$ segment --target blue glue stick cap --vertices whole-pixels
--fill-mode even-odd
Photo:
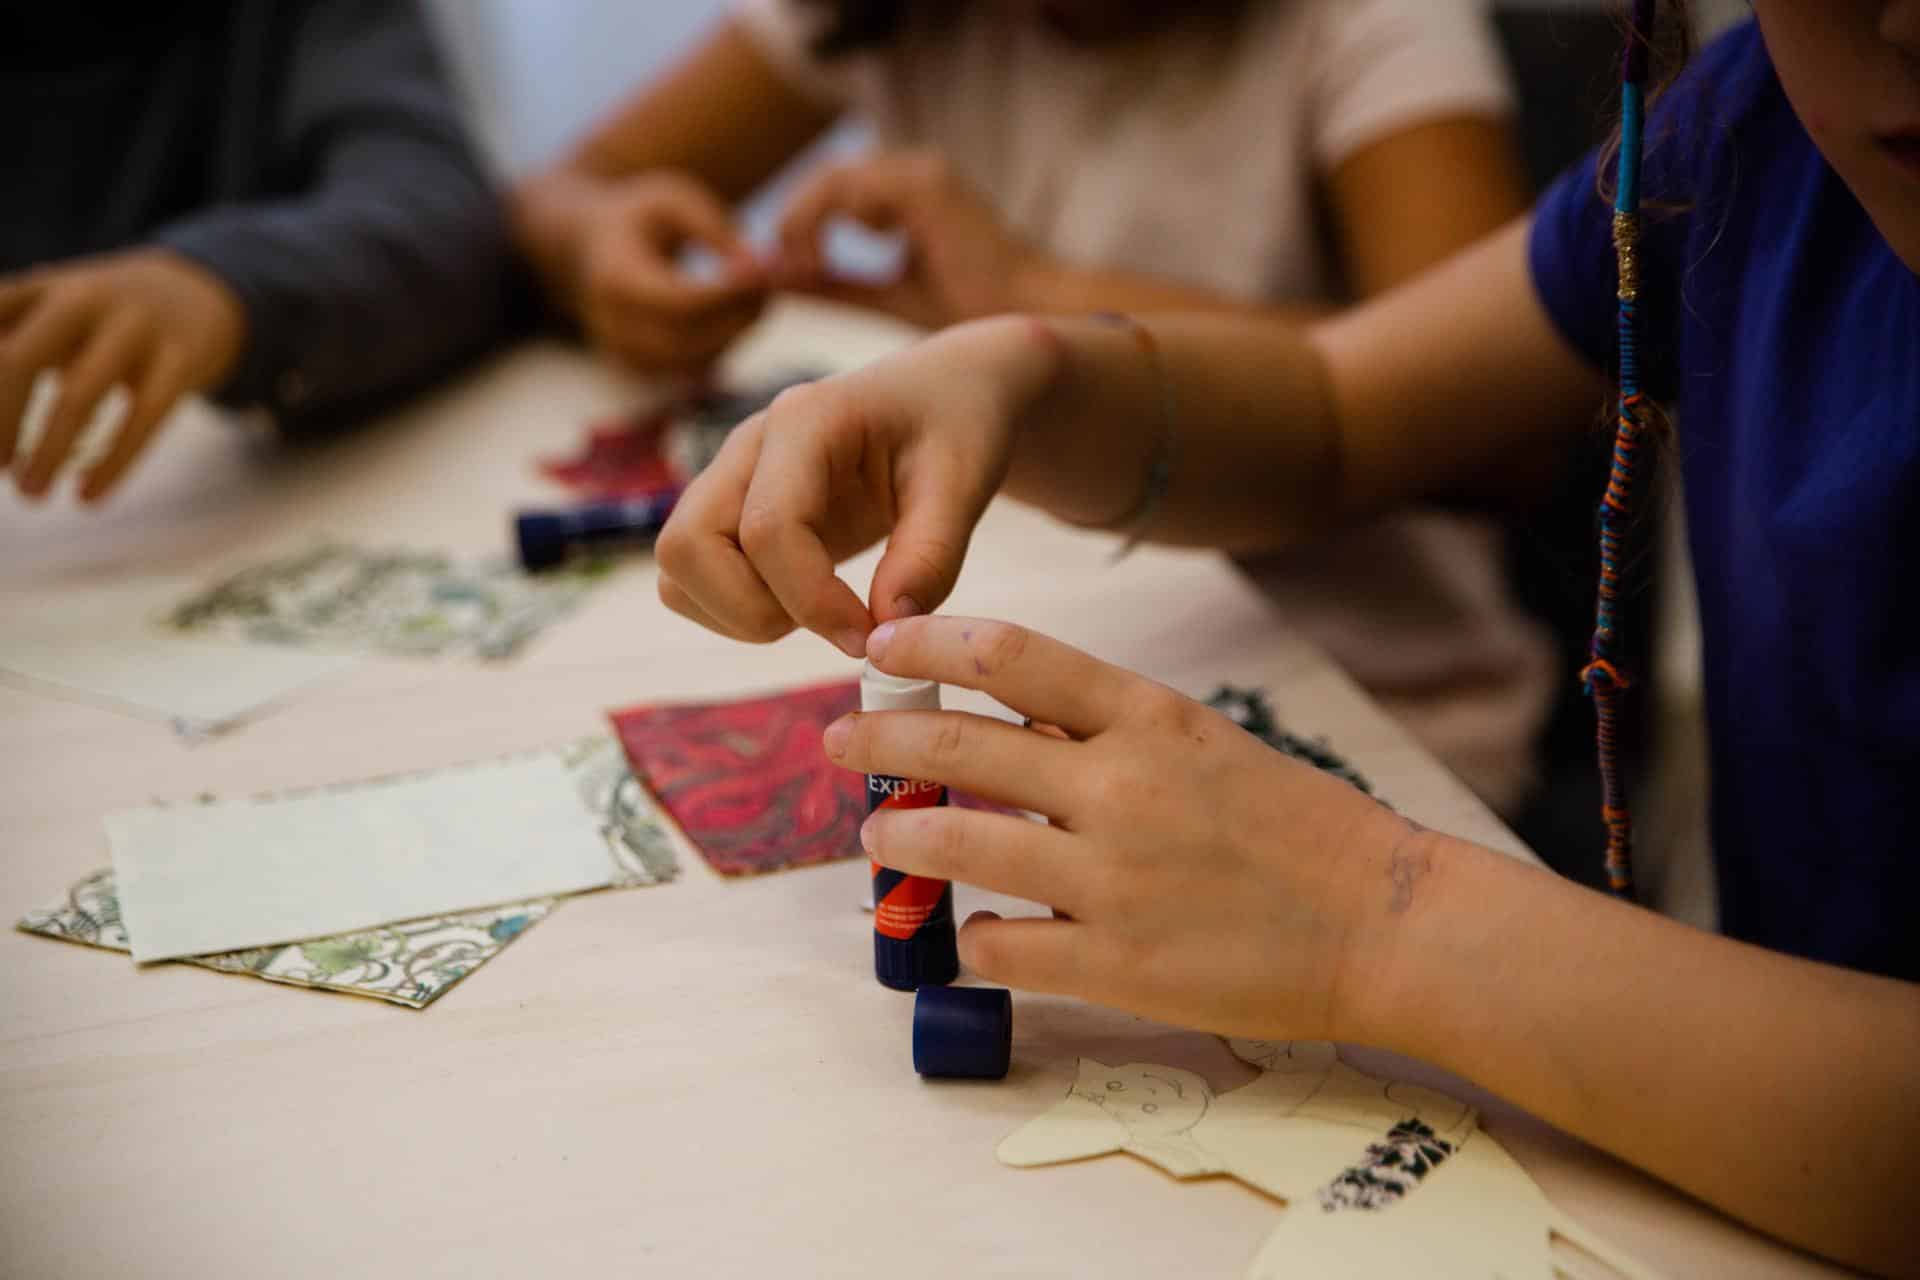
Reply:
[[[517,515],[515,523],[517,544],[521,563],[526,570],[535,572],[559,566],[568,555],[569,537],[568,521],[561,514],[549,512],[528,512]]]
[[[921,986],[916,993],[913,1027],[913,1061],[916,1072],[925,1077],[1003,1079],[1009,1070],[1012,1034],[1012,1000],[1007,989],[947,986]]]
[[[569,509],[522,511],[515,516],[515,537],[522,566],[531,573],[560,566],[573,550],[601,551],[624,545],[649,545],[658,534],[671,513],[677,494],[671,492],[631,498],[600,501]]]

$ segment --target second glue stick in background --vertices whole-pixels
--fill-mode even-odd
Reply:
[[[949,984],[959,975],[952,889],[949,881],[910,876],[873,864],[875,975],[883,985],[908,992],[924,985]],[[940,686],[932,681],[907,680],[882,673],[868,663],[861,676],[862,711],[921,710],[940,710]],[[871,773],[867,777],[868,810],[928,808],[948,803],[946,789],[942,784]]]

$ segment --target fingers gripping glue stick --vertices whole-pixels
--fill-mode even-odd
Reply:
[[[875,972],[880,983],[900,991],[950,983],[959,974],[951,884],[947,881],[906,875],[873,863]],[[862,672],[861,689],[862,711],[937,710],[941,707],[938,683],[908,680],[883,674],[869,663]],[[884,774],[867,774],[868,810],[924,808],[947,804],[945,785]]]

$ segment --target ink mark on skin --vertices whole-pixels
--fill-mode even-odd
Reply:
[[[1388,906],[1389,913],[1402,914],[1413,904],[1415,883],[1432,870],[1432,857],[1421,838],[1427,830],[1417,823],[1407,821],[1407,832],[1394,848],[1389,859],[1388,873],[1394,887]]]
[[[976,653],[972,658],[973,665],[976,675],[983,676],[988,674],[985,663]],[[974,630],[970,626],[961,631],[963,641],[970,646],[973,640]]]

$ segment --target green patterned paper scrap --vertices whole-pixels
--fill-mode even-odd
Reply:
[[[425,1007],[551,912],[559,901],[549,898],[423,919],[298,943],[193,957],[178,962],[292,985],[367,996],[418,1010]],[[600,826],[616,869],[614,888],[643,887],[673,879],[678,873],[677,847],[646,792],[632,776],[618,742],[609,735],[593,735],[559,749],[558,754]],[[28,914],[16,925],[22,931],[122,952],[132,950],[119,910],[114,871],[110,868],[89,875],[72,887],[62,902]]]
[[[428,919],[300,943],[192,957],[178,962],[223,972],[244,974],[290,985],[364,995],[416,1009],[425,1007],[551,911],[557,902],[547,899]],[[27,914],[16,927],[28,932],[123,952],[131,949],[121,918],[113,869],[108,867],[75,884],[61,904]]]
[[[226,639],[337,650],[376,651],[417,657],[464,653],[487,659],[508,658],[533,636],[580,605],[595,573],[590,567],[534,577],[503,561],[462,565],[438,553],[325,545],[246,568],[169,611],[165,623],[183,632]]]

